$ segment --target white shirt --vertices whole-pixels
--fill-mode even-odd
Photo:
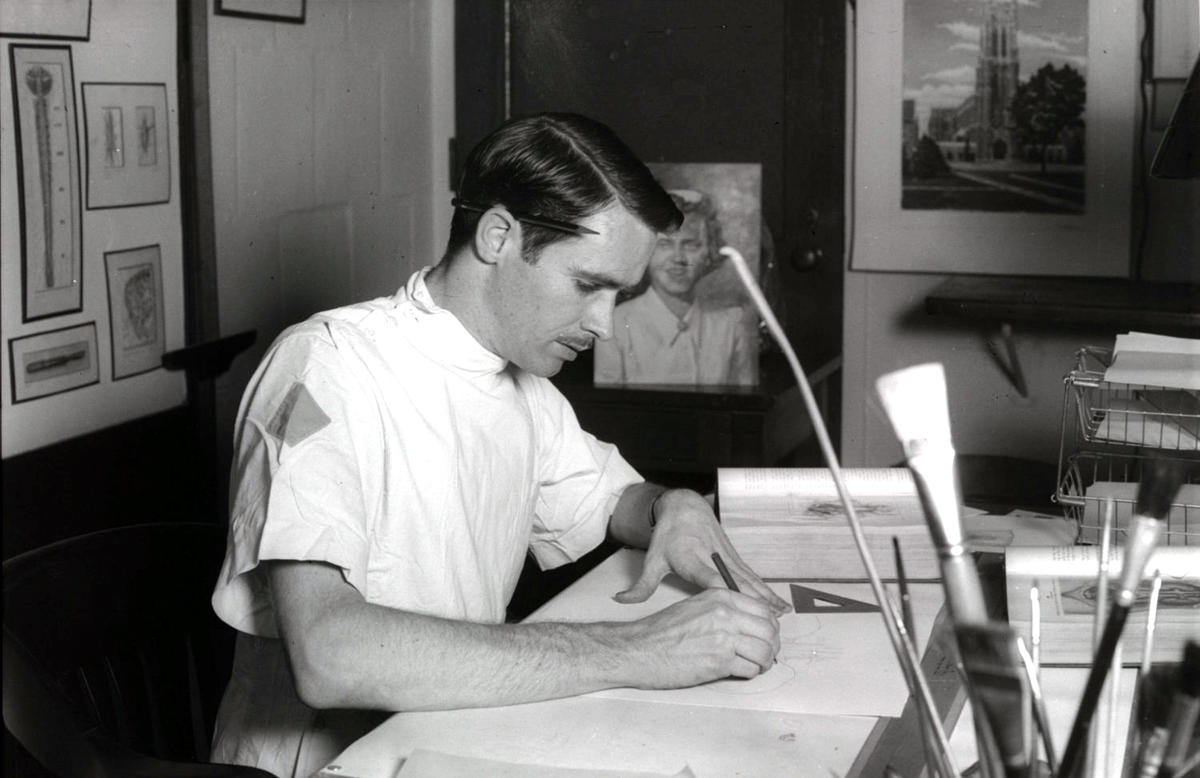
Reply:
[[[428,268],[414,275],[397,295],[319,314],[285,331],[270,348],[246,390],[238,416],[229,548],[212,599],[221,619],[248,635],[277,638],[275,618],[257,564],[266,559],[313,560],[334,564],[368,602],[445,618],[501,623],[529,548],[544,569],[576,559],[603,540],[612,511],[623,489],[642,480],[613,447],[582,431],[568,402],[548,380],[523,372],[481,346],[454,315],[435,305],[423,281]],[[259,729],[265,740],[282,737],[277,725],[236,719],[240,705],[225,700],[218,735],[225,756],[278,750],[275,744],[232,744]],[[240,640],[236,675],[279,676],[279,641]],[[299,702],[288,688],[278,691],[280,709]],[[270,706],[255,698],[255,716],[268,715]],[[248,661],[250,642],[263,661]],[[266,692],[242,681],[245,694]]]
[[[755,381],[754,350],[740,307],[702,308],[694,304],[680,319],[670,309],[651,286],[644,293],[617,306],[614,312],[612,339],[597,342],[595,356],[595,383],[602,384],[752,385]]]

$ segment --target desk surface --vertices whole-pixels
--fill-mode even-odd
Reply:
[[[419,749],[510,764],[505,775],[520,776],[548,767],[624,773],[636,772],[672,776],[687,768],[697,777],[743,775],[845,777],[880,720],[865,716],[824,716],[586,696],[506,707],[433,712],[397,713],[344,751],[321,775],[355,778],[393,778],[413,751]],[[1086,674],[1081,668],[1047,668],[1042,673],[1058,745],[1064,742]],[[589,600],[598,610],[611,604],[611,583],[600,568],[589,573],[545,607],[571,600],[586,614]],[[973,748],[969,727],[955,729],[956,752],[966,768]],[[1126,700],[1134,670],[1123,673]],[[1124,732],[1127,711],[1115,731]],[[622,550],[617,555],[636,556],[641,552]],[[629,558],[616,560],[616,564],[628,564]]]

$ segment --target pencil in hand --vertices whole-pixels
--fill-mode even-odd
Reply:
[[[718,552],[714,552],[711,557],[725,584],[730,591],[737,592],[741,592],[728,568]]]

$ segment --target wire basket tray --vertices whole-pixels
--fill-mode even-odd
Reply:
[[[1105,499],[1112,497],[1115,504],[1114,542],[1122,542],[1126,525],[1134,509],[1137,487],[1145,463],[1151,458],[1177,460],[1186,468],[1187,481],[1170,512],[1164,544],[1200,546],[1200,393],[1153,386],[1105,382],[1104,375],[1112,356],[1109,350],[1086,346],[1077,353],[1074,369],[1065,377],[1058,483],[1055,499],[1079,529],[1078,543],[1098,543],[1102,530]]]

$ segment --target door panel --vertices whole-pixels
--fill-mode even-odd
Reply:
[[[846,10],[844,0],[738,0],[511,0],[506,4],[460,0],[457,11],[459,152],[464,151],[504,117],[549,110],[581,112],[605,121],[647,161],[762,163],[764,219],[774,239],[781,317],[806,369],[811,372],[841,353]],[[763,370],[787,370],[764,353]]]

